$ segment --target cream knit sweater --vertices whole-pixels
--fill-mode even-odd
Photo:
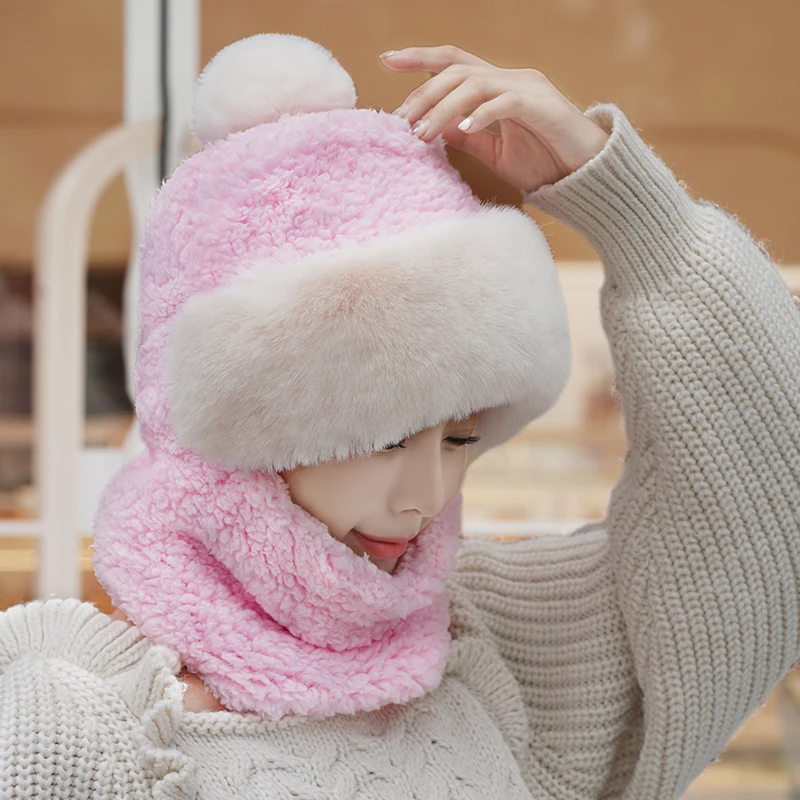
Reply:
[[[520,543],[465,542],[452,587],[452,647],[441,687],[409,705],[326,719],[288,718],[276,723],[234,713],[182,713],[177,656],[143,639],[136,629],[72,600],[20,605],[0,615],[0,798],[143,798],[360,800],[519,799],[525,798],[659,800],[679,797],[799,657],[798,578],[800,571],[800,316],[768,255],[729,217],[710,204],[693,202],[616,109],[605,105],[588,112],[612,133],[605,150],[578,172],[528,199],[586,235],[603,258],[607,276],[601,299],[605,329],[611,345],[630,449],[605,522],[565,537],[547,536]]]

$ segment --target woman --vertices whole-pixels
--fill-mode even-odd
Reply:
[[[161,401],[141,391],[139,413],[152,411],[152,436],[171,457],[187,452],[179,479],[215,487],[213,520],[194,492],[178,505],[159,491],[177,474],[147,462],[147,480],[114,486],[99,518],[97,571],[115,600],[146,634],[74,601],[54,601],[11,609],[0,617],[3,770],[0,795],[15,797],[678,798],[799,657],[797,570],[800,563],[800,326],[790,293],[765,253],[730,217],[708,203],[694,203],[613,105],[579,112],[538,72],[499,69],[455,48],[410,48],[381,56],[389,68],[439,73],[411,94],[398,113],[424,143],[439,136],[485,161],[527,198],[585,235],[603,259],[606,276],[601,301],[630,448],[604,523],[571,534],[511,544],[475,540],[463,543],[449,588],[448,638],[443,639],[441,580],[447,575],[466,449],[490,445],[552,401],[564,379],[556,311],[534,351],[554,342],[550,360],[524,362],[516,397],[512,356],[497,365],[497,380],[509,379],[507,415],[498,418],[498,402],[467,393],[470,410],[423,426],[418,418],[369,432],[381,453],[356,440],[351,454],[333,432],[326,441],[332,457],[311,464],[296,452],[306,431],[293,428],[284,451],[278,436],[257,441],[270,449],[270,514],[283,514],[285,539],[271,531],[235,562],[224,544],[230,530],[260,530],[248,510],[255,501],[237,472],[214,473],[195,453],[262,466],[250,440],[205,401],[226,361],[219,352],[194,395],[185,387],[204,365],[208,302],[171,345],[170,416],[159,416]],[[207,633],[226,641],[270,603],[276,643],[302,642],[290,675],[280,659],[239,639],[259,667],[221,659]],[[179,530],[186,515],[200,530],[182,552],[161,550],[162,538],[126,551],[121,541],[150,542],[154,507],[166,530]],[[219,606],[241,615],[227,631],[222,617],[203,630],[204,620],[162,600],[189,597],[210,616]],[[221,564],[252,590],[252,604],[229,605],[235,586],[213,576]],[[235,324],[217,325],[214,343],[246,323],[238,310],[260,287],[253,281],[237,295]],[[367,583],[367,597],[326,581],[319,564]],[[309,525],[326,559],[314,563],[292,531]],[[501,353],[517,344],[512,330],[493,317]],[[347,656],[379,643],[363,665],[375,673],[352,670]],[[425,377],[423,352],[408,360],[409,386]],[[170,595],[186,563],[210,596],[198,596],[190,578]],[[144,321],[143,370],[158,317]],[[346,314],[377,289],[370,289],[335,308]],[[403,622],[369,614],[402,605]],[[332,427],[347,409],[337,402],[327,407]],[[177,680],[181,662],[203,673]],[[261,714],[217,709],[223,706],[261,707]],[[416,606],[403,586],[429,598]],[[559,306],[552,292],[537,313]],[[533,400],[537,375],[550,381]],[[303,583],[312,565],[317,585]],[[193,401],[207,404],[196,420]],[[328,434],[315,426],[311,443]],[[154,297],[168,283],[153,280]],[[436,375],[455,381],[440,363]],[[284,485],[296,506],[282,502]],[[484,313],[475,297],[469,312]]]

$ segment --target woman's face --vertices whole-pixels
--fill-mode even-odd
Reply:
[[[408,544],[433,517],[454,500],[460,489],[466,468],[468,446],[479,438],[475,435],[477,414],[467,419],[443,423],[424,430],[372,455],[316,465],[300,467],[280,473],[287,483],[293,501],[327,526],[331,534],[360,556],[365,554],[381,570],[392,573]]]

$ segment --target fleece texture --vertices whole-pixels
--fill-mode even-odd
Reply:
[[[431,522],[412,542],[393,575],[381,571],[331,536],[324,525],[292,502],[286,483],[275,473],[226,472],[193,459],[143,454],[112,480],[96,521],[94,570],[114,602],[154,641],[168,643],[230,710],[258,712],[276,720],[288,714],[323,716],[378,708],[387,703],[401,703],[424,694],[439,684],[449,642],[446,582],[454,564],[460,529],[460,498]]]
[[[330,107],[351,99],[339,68],[324,50],[299,38],[266,36],[231,45],[203,72],[196,94],[195,122],[205,119],[206,139],[252,124],[210,143],[179,167],[161,189],[147,217],[142,246],[136,408],[146,452],[122,469],[103,495],[95,524],[95,571],[114,602],[155,642],[172,647],[229,708],[278,718],[288,714],[326,715],[372,709],[418,697],[439,683],[449,640],[445,583],[453,565],[459,530],[459,500],[436,516],[416,538],[391,577],[335,540],[322,524],[293,503],[280,470],[374,451],[422,428],[488,408],[478,426],[483,448],[504,439],[553,402],[567,379],[569,352],[564,307],[549,248],[536,225],[518,210],[484,209],[447,161],[443,144],[419,142],[402,119],[377,111]],[[309,81],[283,85],[278,68],[291,50],[302,60]],[[286,93],[298,95],[297,105],[287,104]],[[252,93],[260,75],[265,92]]]

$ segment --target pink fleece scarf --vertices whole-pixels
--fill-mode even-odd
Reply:
[[[332,537],[324,525],[292,502],[286,483],[278,474],[222,470],[193,457],[145,453],[126,466],[108,486],[95,524],[95,571],[112,599],[152,641],[172,647],[230,710],[261,713],[275,720],[289,714],[324,716],[373,709],[419,697],[439,684],[450,639],[445,583],[453,567],[460,534],[460,498],[433,519],[410,545],[393,575],[388,575]]]

